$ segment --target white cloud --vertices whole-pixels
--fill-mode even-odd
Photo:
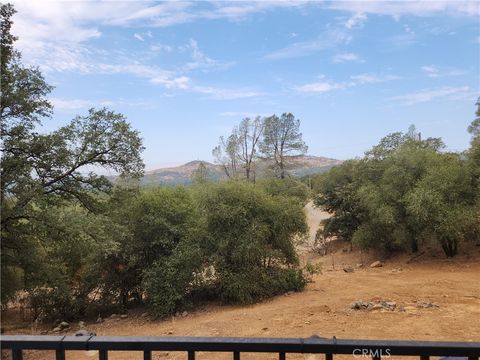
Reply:
[[[150,46],[150,50],[154,52],[161,52],[170,53],[173,51],[173,47],[169,45],[158,43]]]
[[[381,1],[371,0],[369,1],[334,1],[326,3],[325,6],[332,9],[348,11],[354,13],[361,13],[392,16],[397,19],[402,16],[409,15],[425,17],[439,14],[440,13],[449,16],[461,15],[474,17],[479,15],[480,11],[480,3],[476,1],[440,1],[413,1],[409,0],[405,1]]]
[[[348,84],[344,83],[335,83],[324,81],[318,81],[320,82],[315,82],[306,84],[299,86],[295,86],[295,90],[302,93],[324,93],[340,89],[344,89],[349,86]]]
[[[410,34],[415,35],[415,33],[410,27],[408,24],[404,24],[403,27],[406,33]]]
[[[140,41],[144,42],[146,37],[151,38],[153,37],[153,35],[151,31],[146,31],[148,32],[140,33],[134,33],[134,35],[133,36]]]
[[[301,85],[294,86],[295,90],[301,93],[325,93],[330,92],[336,90],[341,90],[361,85],[378,83],[390,81],[395,80],[400,78],[394,75],[388,74],[378,74],[366,73],[351,76],[349,81],[340,82],[336,82],[325,80],[323,76],[320,77],[321,81],[318,81]]]
[[[151,66],[140,64],[103,64],[94,65],[96,72],[108,74],[128,74],[148,79],[151,83],[163,85],[168,89],[189,89],[191,81],[187,76],[178,75],[174,72]]]
[[[108,100],[99,101],[95,100],[71,99],[52,98],[51,97],[50,101],[56,110],[69,110],[84,109],[97,106],[109,106],[113,105],[113,102]]]
[[[209,57],[204,54],[200,49],[197,42],[193,39],[190,38],[188,48],[191,52],[192,61],[188,63],[183,67],[184,71],[189,71],[199,69],[204,69],[202,70],[210,69],[214,69],[218,70],[221,69],[225,69],[233,65],[233,62],[225,63],[220,62]]]
[[[357,54],[353,53],[341,53],[334,55],[332,59],[334,63],[356,62],[364,62]]]
[[[143,37],[139,34],[138,33],[134,33],[134,34],[133,36],[140,41],[144,42],[145,41]]]
[[[355,83],[356,84],[367,84],[380,83],[394,80],[399,79],[399,77],[395,75],[387,74],[380,74],[366,73],[362,73],[364,74],[360,74],[351,76],[351,78]]]
[[[221,88],[206,86],[196,86],[192,88],[192,90],[199,93],[210,95],[212,99],[219,100],[228,100],[248,98],[257,97],[266,95],[263,93],[248,89],[235,89]]]
[[[428,77],[435,78],[453,76],[458,76],[466,74],[466,72],[467,71],[458,69],[450,68],[442,69],[434,65],[429,65],[425,66],[422,66],[421,69]]]
[[[453,99],[459,99],[472,96],[469,86],[457,87],[444,86],[439,88],[429,89],[425,89],[414,92],[409,94],[392,97],[389,99],[399,101],[407,105],[411,105],[428,102],[433,100],[442,98]]]
[[[159,27],[170,26],[205,19],[213,19],[242,20],[248,15],[276,8],[295,8],[305,6],[308,2],[300,1],[235,2],[229,3],[213,2],[170,1],[162,3],[157,3],[150,1],[128,1],[124,2],[110,1],[41,1],[13,0],[16,11],[12,32],[19,37],[17,45],[27,63],[42,66],[53,69],[59,68],[65,70],[80,67],[78,56],[78,52],[89,52],[87,48],[82,46],[86,41],[102,36],[99,26],[131,26],[135,25]],[[150,32],[133,34],[137,39],[141,41],[154,35]]]
[[[367,15],[365,13],[359,12],[361,13],[356,13],[351,16],[347,21],[345,24],[345,27],[349,29],[361,27],[363,26],[367,19]]]
[[[328,29],[316,39],[308,41],[296,42],[289,45],[281,49],[272,52],[266,55],[265,58],[271,60],[276,60],[294,58],[310,55],[317,52],[335,47],[339,45],[346,44],[351,41],[351,35],[343,29],[339,28],[331,28],[333,29]]]

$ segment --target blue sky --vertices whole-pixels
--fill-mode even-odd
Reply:
[[[44,123],[44,130],[51,130],[67,122],[77,114],[85,114],[88,108],[106,106],[127,116],[133,127],[141,132],[145,144],[144,158],[147,170],[199,159],[212,161],[211,150],[217,144],[219,136],[227,134],[243,117],[276,113],[291,112],[301,120],[301,128],[310,154],[342,159],[359,156],[387,133],[406,130],[413,122],[424,136],[442,137],[450,150],[462,150],[468,148],[469,138],[466,128],[474,116],[476,99],[479,95],[480,2],[474,1],[333,2],[273,1],[251,2],[189,2],[109,1],[59,2],[30,0],[14,2],[17,11],[13,32],[20,37],[17,44],[27,64],[40,66],[48,82],[56,87],[50,97],[55,107],[54,117]]]

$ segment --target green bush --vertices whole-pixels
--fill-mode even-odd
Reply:
[[[198,203],[205,219],[207,237],[204,246],[204,251],[208,256],[210,265],[214,267],[220,298],[225,302],[233,302],[248,303],[284,292],[302,288],[303,274],[296,268],[287,268],[298,266],[298,261],[293,242],[293,237],[306,232],[305,217],[302,204],[292,197],[273,196],[266,193],[259,187],[251,184],[238,182],[226,182],[206,187],[198,194]]]
[[[337,236],[351,241],[364,248],[375,248],[390,252],[409,249],[414,252],[425,242],[433,241],[440,245],[447,256],[454,256],[458,250],[459,243],[464,240],[478,238],[479,234],[478,207],[479,191],[477,183],[476,168],[470,159],[456,154],[441,152],[442,144],[440,139],[415,140],[396,132],[386,137],[360,160],[348,161],[316,179],[313,188],[319,192],[315,199],[315,204],[322,207],[333,215],[324,222],[324,229],[319,234],[324,237]]]
[[[200,258],[198,243],[202,242],[202,222],[190,191],[183,187],[169,188],[152,187],[141,191],[134,198],[118,199],[119,203],[118,212],[111,214],[128,229],[127,235],[119,238],[118,247],[107,252],[103,258],[101,268],[108,268],[112,270],[103,274],[103,286],[107,294],[125,308],[130,303],[140,303],[145,298],[153,313],[162,316],[172,312],[181,302],[186,293],[185,289],[195,270],[192,266],[198,262],[194,261],[194,255]]]
[[[301,203],[305,204],[311,196],[311,192],[307,185],[306,185],[300,181],[293,178],[277,179],[266,179],[257,181],[257,186],[261,187],[266,193],[275,196],[292,197],[296,199]]]
[[[202,262],[201,250],[198,243],[190,242],[180,244],[171,256],[166,259],[155,262],[151,268],[145,269],[143,280],[143,284],[149,307],[152,313],[159,317],[163,317],[180,310],[189,304],[191,298],[190,293],[203,284],[195,281],[195,275],[201,271]]]
[[[235,303],[248,304],[257,302],[270,297],[292,291],[302,291],[307,283],[307,279],[300,269],[286,268],[254,268],[241,273],[225,272],[220,275],[220,296],[222,301],[226,303]]]

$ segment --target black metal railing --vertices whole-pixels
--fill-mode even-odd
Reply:
[[[141,337],[129,336],[123,337],[101,336],[41,336],[3,335],[0,342],[2,350],[11,351],[13,360],[22,360],[23,350],[50,350],[56,352],[56,360],[64,360],[66,351],[81,351],[98,350],[99,360],[107,360],[109,351],[143,351],[144,360],[152,360],[152,352],[159,351],[186,352],[188,360],[194,360],[197,352],[224,352],[233,353],[233,360],[240,360],[240,353],[277,353],[280,360],[286,359],[286,353],[294,353],[325,354],[325,360],[333,360],[333,355],[342,354],[350,354],[354,358],[370,358],[377,360],[394,356],[418,356],[422,360],[428,360],[431,356],[450,357],[463,357],[469,360],[478,360],[480,355],[480,342],[447,342],[413,341],[361,340],[353,340],[327,339],[315,337],[307,338],[247,338],[225,337]]]

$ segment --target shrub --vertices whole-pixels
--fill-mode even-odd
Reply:
[[[469,236],[478,236],[478,220],[475,216],[475,202],[478,197],[478,191],[475,185],[475,172],[470,164],[458,154],[440,153],[441,143],[440,139],[412,140],[398,133],[386,137],[360,160],[346,162],[317,179],[315,186],[320,193],[315,197],[315,204],[332,213],[332,217],[324,221],[324,229],[320,234],[325,237],[335,235],[354,242],[364,248],[375,248],[390,252],[410,248],[414,253],[424,241],[436,241],[442,248],[447,256],[455,256],[459,242]]]
[[[220,297],[223,302],[228,303],[233,303],[250,304],[277,295],[291,291],[302,291],[307,283],[307,279],[300,269],[288,268],[254,268],[241,273],[227,272],[223,272],[219,280],[220,284]]]
[[[310,188],[300,181],[293,178],[286,178],[284,179],[267,179],[258,181],[257,184],[259,186],[268,194],[275,196],[292,197],[296,199],[301,203],[305,204],[311,196]]]
[[[304,280],[301,271],[293,267],[299,265],[292,238],[307,231],[304,212],[303,207],[296,199],[266,194],[262,189],[252,184],[236,182],[226,182],[206,187],[198,196],[198,201],[206,223],[207,238],[204,247],[210,263],[215,270],[220,297],[225,302],[234,302],[247,303],[283,292],[301,288]]]

